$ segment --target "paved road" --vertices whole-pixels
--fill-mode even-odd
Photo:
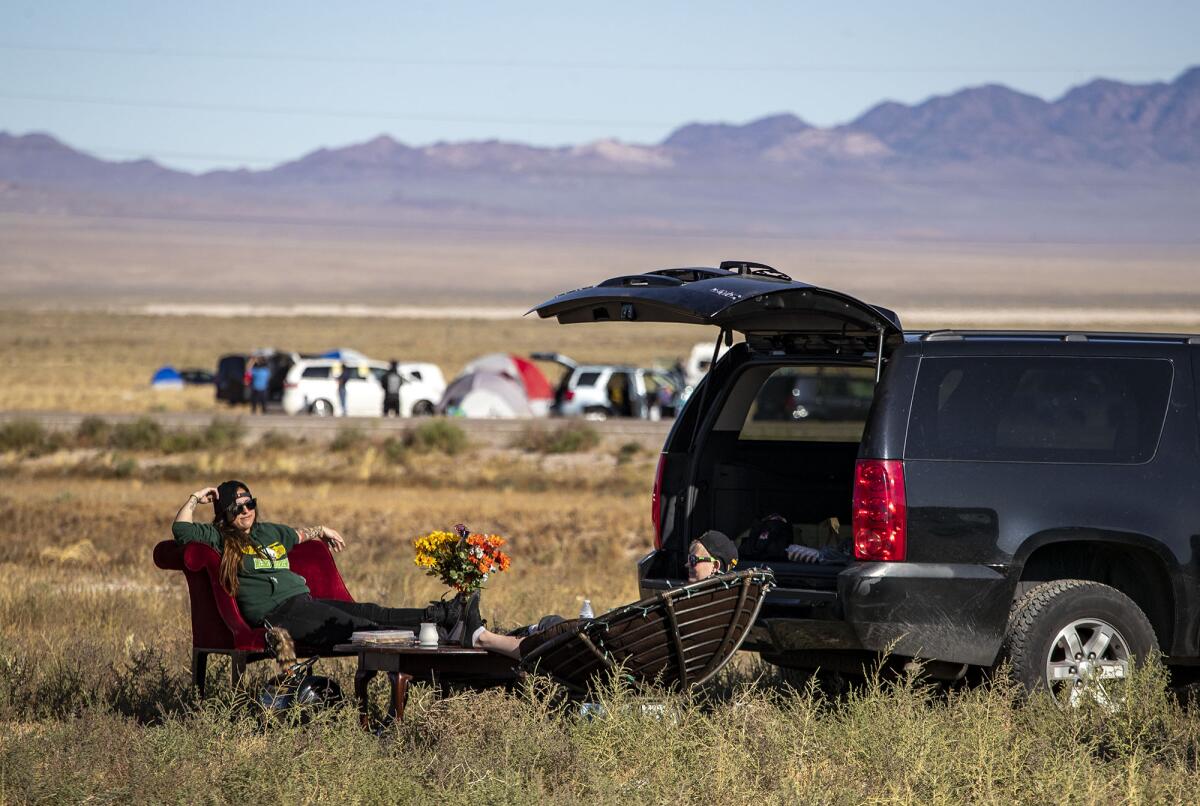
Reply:
[[[255,438],[270,430],[318,441],[330,440],[340,429],[353,427],[367,433],[385,434],[402,432],[415,426],[430,422],[430,418],[383,419],[366,417],[326,418],[277,414],[249,415],[242,409],[236,412],[127,414],[109,414],[89,415],[71,412],[21,411],[0,412],[0,423],[18,419],[32,419],[53,431],[73,431],[86,416],[99,416],[112,423],[133,421],[147,416],[169,429],[198,430],[208,426],[215,417],[236,419],[244,425],[248,436]],[[553,428],[566,424],[568,420],[472,420],[455,417],[451,422],[463,429],[474,443],[498,446],[508,445],[527,428],[531,426]],[[627,442],[637,442],[645,448],[656,451],[661,448],[671,425],[671,421],[612,420],[590,423],[606,442],[617,445]]]

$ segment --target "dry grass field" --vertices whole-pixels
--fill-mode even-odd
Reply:
[[[337,561],[356,599],[418,605],[442,592],[412,564],[411,538],[458,521],[508,537],[514,568],[490,581],[483,612],[495,627],[516,626],[551,612],[574,614],[585,596],[600,610],[637,598],[633,560],[650,546],[649,499],[654,453],[580,440],[580,451],[556,453],[540,442],[521,447],[460,446],[450,433],[387,439],[344,431],[330,444],[311,444],[278,432],[254,442],[228,421],[216,420],[203,441],[135,423],[117,429],[94,419],[75,434],[52,435],[22,422],[0,430],[0,802],[193,802],[532,803],[1191,802],[1199,782],[1200,718],[1157,668],[1133,679],[1116,711],[1091,706],[1064,713],[1043,699],[1026,700],[1004,682],[950,689],[930,687],[916,678],[881,674],[860,682],[782,672],[743,654],[713,686],[692,696],[613,689],[604,696],[605,716],[585,718],[540,687],[439,697],[416,686],[406,721],[377,737],[360,731],[353,708],[329,710],[307,724],[286,720],[265,724],[243,694],[230,690],[224,664],[210,670],[210,699],[200,703],[188,686],[188,600],[182,577],[153,568],[151,551],[189,491],[231,477],[246,479],[260,499],[264,518],[295,524],[324,523],[342,530],[349,546]],[[110,412],[190,410],[218,412],[207,389],[166,395],[145,388],[151,371],[161,363],[208,366],[221,351],[271,344],[305,350],[345,344],[378,356],[425,357],[452,374],[471,356],[491,350],[558,349],[583,359],[642,361],[681,354],[698,336],[685,328],[560,327],[552,323],[346,319],[229,319],[0,311],[0,408]],[[322,660],[320,668],[351,690],[352,662]],[[383,683],[375,683],[372,706],[382,708]],[[268,674],[259,666],[250,686]]]
[[[129,450],[118,463],[107,448],[80,447],[85,441],[8,449],[0,463],[0,580],[0,802],[231,802],[608,803],[979,802],[1183,802],[1196,790],[1200,720],[1177,700],[1157,669],[1133,679],[1115,713],[1092,706],[1065,713],[1041,698],[1027,701],[1003,682],[968,688],[933,688],[912,677],[881,675],[848,687],[836,678],[787,675],[743,655],[715,684],[693,696],[623,690],[618,684],[600,698],[606,715],[583,717],[543,686],[505,692],[461,693],[444,700],[417,686],[405,722],[376,737],[360,731],[353,708],[329,710],[307,724],[287,719],[264,724],[253,705],[228,687],[226,665],[210,670],[210,699],[199,703],[188,686],[188,603],[182,577],[153,568],[149,554],[189,491],[232,475],[249,480],[267,518],[292,524],[327,523],[343,530],[349,545],[338,561],[351,591],[361,600],[418,605],[441,591],[412,564],[411,537],[462,520],[510,538],[514,568],[489,582],[483,610],[494,626],[514,626],[550,612],[574,613],[585,596],[601,610],[636,597],[632,560],[649,544],[646,489],[653,471],[651,455],[622,460],[603,452],[545,457],[516,451],[418,452],[365,462],[362,451],[307,453],[304,444],[274,442],[240,447],[235,434],[221,450]],[[320,668],[351,689],[352,661],[325,661]],[[383,683],[374,684],[373,708],[383,707]],[[263,665],[251,676],[251,690],[268,672]]]

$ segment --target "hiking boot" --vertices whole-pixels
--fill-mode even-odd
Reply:
[[[485,623],[480,615],[480,591],[475,591],[468,599],[465,606],[461,622],[462,630],[459,640],[461,646],[469,648],[473,646],[473,638],[475,634]]]
[[[439,628],[448,632],[462,620],[464,610],[463,595],[459,593],[449,601],[443,600],[433,601],[425,609],[423,618],[424,622],[437,624]]]

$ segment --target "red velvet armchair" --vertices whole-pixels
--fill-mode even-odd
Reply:
[[[264,642],[265,628],[249,626],[242,616],[235,600],[219,584],[220,555],[210,547],[201,543],[178,544],[173,541],[162,541],[154,547],[154,562],[159,569],[183,571],[187,582],[190,596],[192,635],[192,680],[204,697],[208,656],[213,654],[230,655],[232,684],[238,685],[248,663],[269,658]],[[314,539],[297,545],[288,554],[291,569],[305,578],[313,597],[353,602],[326,544]],[[298,645],[297,652],[302,655],[318,654]]]

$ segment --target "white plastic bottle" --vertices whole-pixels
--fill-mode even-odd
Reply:
[[[585,599],[582,604],[579,616],[582,619],[589,619],[594,618],[594,613],[590,599]]]

